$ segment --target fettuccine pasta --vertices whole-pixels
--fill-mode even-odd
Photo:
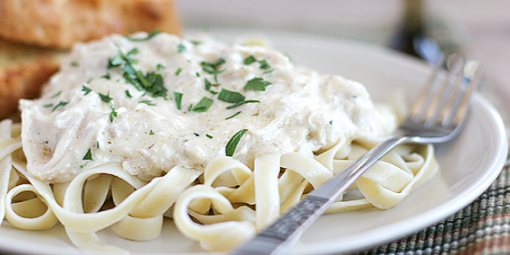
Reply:
[[[283,54],[260,46],[236,45],[230,48],[208,37],[186,39],[160,33],[142,33],[130,38],[116,35],[88,44],[78,44],[63,63],[62,70],[51,79],[41,98],[36,100],[21,100],[22,122],[0,121],[0,217],[16,228],[27,230],[45,230],[59,224],[64,227],[70,240],[80,249],[116,253],[129,253],[122,249],[102,242],[96,233],[108,227],[116,236],[135,241],[150,241],[160,236],[164,221],[172,221],[183,235],[198,242],[206,251],[227,251],[241,244],[266,227],[310,192],[331,178],[391,133],[395,129],[397,117],[389,109],[374,106],[363,85],[338,76],[322,75],[306,69],[298,68]],[[401,145],[387,155],[360,178],[326,213],[337,213],[371,208],[388,209],[396,205],[417,187],[429,179],[437,168],[432,145]]]
[[[229,250],[250,238],[299,201],[307,193],[327,180],[377,143],[373,141],[356,141],[351,144],[340,144],[317,156],[295,153],[282,155],[270,154],[257,158],[253,170],[237,160],[229,157],[217,157],[208,164],[203,173],[197,170],[175,167],[165,175],[147,182],[125,173],[119,164],[114,163],[102,165],[81,174],[68,183],[50,185],[30,176],[26,170],[26,161],[21,150],[20,125],[6,120],[0,124],[2,137],[0,141],[0,192],[0,215],[17,228],[29,230],[42,230],[50,228],[59,222],[64,226],[72,242],[78,247],[85,249],[122,252],[120,248],[101,243],[95,232],[110,227],[116,235],[130,240],[148,241],[159,237],[164,217],[171,217],[183,235],[200,242],[204,249],[211,251]],[[363,194],[363,198],[347,201],[340,199],[326,213],[336,213],[373,207],[388,209],[396,205],[414,189],[430,178],[437,168],[432,145],[403,145],[398,147],[373,166],[351,189],[357,189]],[[22,198],[17,197],[24,193],[31,193]]]

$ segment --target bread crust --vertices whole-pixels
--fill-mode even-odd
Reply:
[[[19,99],[23,98],[27,98],[29,99],[38,97],[42,86],[51,76],[59,70],[59,66],[56,62],[48,61],[40,59],[42,60],[34,61],[30,64],[16,65],[0,69],[0,98],[3,100],[0,100],[0,119],[12,116],[12,115],[17,109]]]
[[[173,0],[0,0],[0,36],[9,40],[59,49],[69,49],[76,41],[87,41],[101,38],[111,33],[128,34],[139,31],[145,31],[149,32],[158,29],[163,32],[181,34],[181,26],[176,7]]]

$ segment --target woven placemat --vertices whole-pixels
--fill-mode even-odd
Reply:
[[[413,234],[405,238],[359,253],[364,255],[381,254],[409,255],[420,254],[464,254],[468,255],[475,254],[510,254],[510,162],[508,159],[499,176],[487,190],[473,202],[460,211],[438,223]]]

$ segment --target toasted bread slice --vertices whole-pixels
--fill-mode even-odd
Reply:
[[[10,117],[16,111],[19,98],[33,98],[38,96],[42,86],[59,68],[59,56],[64,53],[60,51],[35,47],[7,41],[0,39],[0,119]]]
[[[111,33],[128,34],[139,31],[151,31],[157,29],[161,31],[180,35],[181,27],[176,8],[173,0],[0,0],[0,37],[13,41],[61,49],[69,49],[76,41],[87,41],[101,38]]]

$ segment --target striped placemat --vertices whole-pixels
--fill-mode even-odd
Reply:
[[[460,211],[436,224],[399,240],[364,251],[357,254],[370,255],[374,254],[403,255],[428,254],[461,254],[465,255],[478,254],[510,254],[510,162],[508,159],[499,176],[489,188],[479,197],[473,202]]]

